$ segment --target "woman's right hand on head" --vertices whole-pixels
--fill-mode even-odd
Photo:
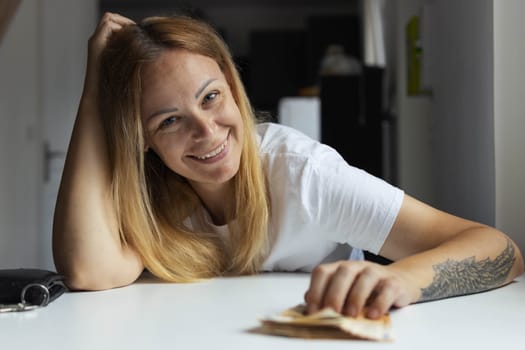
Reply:
[[[96,29],[88,41],[88,63],[84,91],[90,93],[96,91],[97,87],[97,84],[100,56],[107,44],[108,40],[113,33],[118,31],[124,27],[124,26],[134,24],[135,22],[128,18],[118,14],[106,12],[102,17]]]
[[[105,13],[89,41],[87,67],[83,93],[80,102],[76,120],[73,128],[56,203],[53,224],[53,252],[56,269],[65,277],[66,282],[71,289],[95,290],[112,288],[129,284],[137,278],[144,268],[141,258],[130,245],[123,244],[120,238],[118,215],[112,196],[107,195],[112,192],[112,168],[104,122],[100,113],[98,98],[100,63],[101,56],[113,34],[134,23],[129,19],[115,14]]]

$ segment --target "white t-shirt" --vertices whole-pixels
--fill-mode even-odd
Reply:
[[[352,258],[362,257],[361,249],[378,254],[392,226],[401,206],[404,194],[401,190],[380,179],[347,164],[343,158],[333,149],[314,140],[291,128],[277,124],[264,123],[257,126],[257,131],[264,170],[269,184],[272,210],[269,228],[271,236],[276,238],[269,254],[262,267],[262,271],[310,271],[320,263]],[[227,235],[227,227],[215,227],[218,233]]]

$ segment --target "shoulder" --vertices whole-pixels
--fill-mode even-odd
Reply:
[[[334,160],[342,160],[342,158],[334,149],[315,140],[309,137],[297,130],[287,126],[273,123],[262,123],[257,125],[257,131],[261,156],[267,160],[276,159],[285,159],[290,162],[307,162],[311,165],[315,164],[317,160],[334,158]]]

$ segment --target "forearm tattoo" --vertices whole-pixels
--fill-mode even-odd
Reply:
[[[491,260],[487,258],[477,262],[474,256],[473,256],[460,261],[450,260],[434,265],[435,275],[432,282],[428,287],[421,289],[422,293],[420,301],[426,301],[461,295],[474,293],[494,288],[503,284],[509,274],[515,260],[516,260],[514,247],[510,241],[507,241],[507,246],[495,259]]]

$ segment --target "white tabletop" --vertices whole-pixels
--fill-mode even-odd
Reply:
[[[38,310],[18,313],[0,314],[0,349],[164,349],[355,349],[479,349],[525,348],[525,277],[521,277],[506,287],[479,294],[414,305],[390,312],[395,340],[390,343],[380,343],[350,340],[306,340],[254,334],[248,331],[257,326],[259,317],[276,313],[302,302],[309,280],[309,274],[272,274],[244,277],[220,278],[194,284],[166,284],[147,277],[128,287],[100,292],[67,293],[46,307]]]

